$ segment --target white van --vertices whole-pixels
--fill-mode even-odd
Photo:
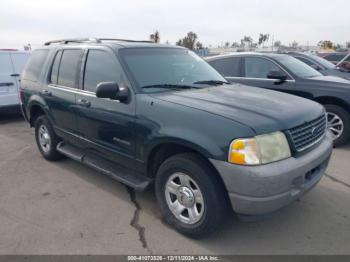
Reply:
[[[31,52],[19,51],[11,49],[0,49],[0,112],[7,111],[5,112],[10,112],[14,110],[19,110],[19,101],[18,90],[20,78],[21,74],[28,59]]]

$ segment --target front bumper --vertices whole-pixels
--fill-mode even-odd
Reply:
[[[216,168],[221,176],[227,189],[233,210],[238,214],[247,215],[261,215],[273,212],[287,205],[293,201],[299,198],[318,183],[325,172],[329,162],[333,146],[331,136],[327,133],[326,137],[315,148],[301,156],[295,158],[293,157],[273,163],[259,166],[243,166],[231,164],[227,162],[209,159]]]

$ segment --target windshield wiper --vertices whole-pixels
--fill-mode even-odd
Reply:
[[[204,84],[215,85],[219,85],[228,84],[230,83],[226,81],[216,80],[205,80],[203,81],[199,81],[192,83],[195,84]]]
[[[141,87],[144,88],[161,88],[172,89],[170,88],[177,89],[189,89],[193,88],[198,89],[200,88],[195,86],[190,85],[180,84],[154,84],[152,85],[148,85]]]

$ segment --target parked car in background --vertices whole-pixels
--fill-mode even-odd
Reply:
[[[324,53],[318,53],[319,56],[336,65],[349,53],[347,52],[328,52]]]
[[[288,93],[296,95],[316,101],[324,105],[327,111],[328,127],[333,135],[334,143],[335,147],[344,144],[349,140],[350,134],[350,81],[345,79],[333,76],[323,76],[321,73],[292,56],[280,54],[258,53],[234,53],[225,55],[207,58],[207,61],[225,77],[229,81]]]
[[[312,67],[321,73],[321,74],[326,75],[336,76],[344,78],[348,80],[350,80],[350,63],[345,61],[344,64],[344,68],[346,63],[349,65],[349,70],[346,70],[342,68],[337,66],[325,59],[316,55],[300,52],[287,52],[284,54],[287,54],[294,57],[308,65]],[[350,59],[348,56],[348,60]]]
[[[31,54],[29,52],[25,52],[19,51],[12,49],[0,49],[0,112],[19,112],[19,104],[18,89],[19,85],[20,77],[28,58]]]
[[[338,67],[342,70],[349,73],[350,75],[350,53],[348,53],[339,63],[338,61],[337,67]]]
[[[224,218],[233,210],[242,216],[262,215],[279,209],[299,198],[318,183],[326,170],[332,150],[332,140],[326,128],[326,113],[322,106],[310,100],[278,92],[228,83],[221,75],[193,52],[181,47],[125,40],[99,39],[49,41],[44,47],[33,52],[21,82],[21,94],[25,117],[35,129],[35,136],[39,150],[46,160],[55,160],[64,155],[98,170],[135,189],[144,190],[153,184],[160,209],[166,221],[180,232],[193,237],[199,237],[212,232],[222,225]]]

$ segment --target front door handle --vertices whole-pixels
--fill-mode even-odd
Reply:
[[[78,99],[77,104],[81,106],[88,107],[92,106],[91,105],[90,101],[89,101],[85,99]]]
[[[46,90],[42,90],[41,94],[45,96],[51,96],[52,94],[50,91]]]
[[[12,74],[9,76],[14,77],[19,77],[21,75],[19,74]]]

